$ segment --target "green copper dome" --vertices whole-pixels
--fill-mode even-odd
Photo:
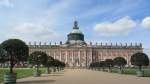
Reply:
[[[74,25],[72,32],[69,34],[82,34],[82,33],[79,29],[77,21],[76,22],[75,20]]]
[[[85,44],[84,39],[84,35],[79,29],[77,21],[76,22],[75,20],[73,29],[68,35],[67,45],[68,44]]]
[[[70,34],[82,34],[82,32],[78,29],[73,29]]]

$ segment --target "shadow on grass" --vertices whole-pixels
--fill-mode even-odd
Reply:
[[[150,75],[144,75],[144,77],[149,77],[150,79]]]
[[[57,81],[55,80],[30,80],[32,81],[27,81],[17,82],[17,84],[40,84],[49,83],[47,84]]]
[[[41,77],[45,77],[54,76],[65,76],[62,74],[49,74],[45,75],[41,76]]]

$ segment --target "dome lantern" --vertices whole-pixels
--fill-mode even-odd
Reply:
[[[67,35],[68,37],[68,39],[66,43],[69,44],[86,44],[84,40],[84,34],[79,30],[78,23],[79,22],[75,21],[74,22],[73,30]]]
[[[73,29],[79,29],[78,24],[78,22],[76,21],[74,21],[74,25]]]

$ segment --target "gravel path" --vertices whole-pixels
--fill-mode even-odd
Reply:
[[[102,72],[98,71],[92,71],[84,69],[66,69],[65,71],[58,74],[44,75],[41,76],[43,77],[31,77],[20,79],[19,79],[17,84],[150,84],[150,77],[139,77],[128,75],[121,75],[113,73]]]

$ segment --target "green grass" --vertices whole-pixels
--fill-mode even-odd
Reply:
[[[124,70],[123,74],[132,75],[136,75],[136,73],[137,69],[122,69]],[[150,69],[143,69],[144,71],[144,77],[150,77]],[[112,70],[113,73],[117,73],[118,69],[117,70],[116,68]]]
[[[123,74],[125,74],[136,75],[136,71],[138,70],[135,69],[125,69]]]
[[[17,73],[17,79],[20,78],[28,77],[33,75],[33,71],[36,69],[30,68],[14,68],[14,72]],[[7,68],[0,68],[0,82],[4,81],[3,80],[3,77],[6,72],[9,72],[9,69]],[[45,68],[40,68],[41,72],[44,73],[45,72]]]

